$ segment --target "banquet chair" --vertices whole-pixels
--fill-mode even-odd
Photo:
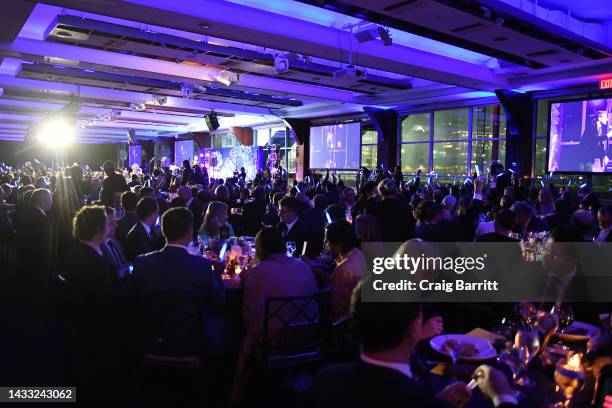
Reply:
[[[143,361],[144,365],[168,366],[190,368],[200,368],[200,357],[203,351],[204,335],[204,327],[201,300],[173,294],[161,293],[145,297],[141,302],[140,313],[140,325],[143,355]]]
[[[209,373],[208,368],[202,361],[204,338],[204,324],[201,300],[177,294],[159,293],[140,299],[139,316],[139,333],[141,345],[140,383],[141,395],[145,402],[153,404],[171,404],[178,399],[184,398],[194,402],[200,401],[204,405],[209,392],[207,385]]]
[[[262,353],[262,360],[264,371],[310,364],[317,362],[322,359],[323,325],[328,307],[329,295],[326,291],[306,296],[274,297],[266,299],[264,315]]]

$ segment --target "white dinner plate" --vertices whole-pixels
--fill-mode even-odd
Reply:
[[[460,343],[470,343],[475,347],[477,351],[474,355],[468,356],[459,356],[459,360],[466,361],[481,361],[490,359],[496,357],[496,353],[490,342],[486,339],[468,335],[449,334],[447,335],[442,335],[434,337],[430,341],[430,346],[435,350],[449,357],[451,357],[444,345],[447,341],[452,340],[458,341]]]
[[[599,328],[584,322],[575,321],[567,327],[556,333],[560,340],[569,342],[588,341],[592,337],[596,335],[600,332]],[[575,330],[580,330],[580,334],[571,332]]]

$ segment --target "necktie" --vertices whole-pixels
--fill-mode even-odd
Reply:
[[[112,242],[112,241],[109,240],[107,243],[107,246],[111,255],[112,256],[114,265],[118,267],[121,263],[120,258]]]

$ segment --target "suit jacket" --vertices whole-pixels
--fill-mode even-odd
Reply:
[[[133,261],[136,256],[148,253],[154,250],[153,241],[141,223],[137,222],[132,228],[127,235],[123,246],[126,257],[128,261]]]
[[[307,249],[308,254],[315,258],[318,254],[322,252],[323,248],[325,229],[326,222],[325,215],[325,208],[312,208],[305,211],[300,215],[300,219],[308,228],[310,236],[308,245],[312,245],[312,247]]]
[[[219,341],[221,337],[220,333],[215,333],[213,326],[206,323],[211,320],[213,316],[221,310],[225,302],[225,290],[220,275],[213,272],[211,263],[203,258],[189,254],[184,248],[166,246],[161,250],[153,252],[137,257],[134,261],[134,270],[131,279],[131,291],[140,304],[142,309],[147,308],[158,309],[164,306],[155,303],[159,295],[171,296],[175,299],[188,299],[193,300],[192,307],[197,307],[201,310],[190,310],[184,308],[176,313],[176,315],[165,313],[162,320],[158,321],[158,326],[150,329],[161,332],[169,329],[168,336],[173,337],[167,341],[182,346],[200,344],[201,348]],[[205,330],[199,330],[203,325]]]
[[[381,226],[382,232],[382,241],[387,242],[403,242],[414,237],[414,222],[411,211],[400,199],[388,198],[382,200],[370,203],[367,205],[365,212],[370,214],[377,218]]]
[[[134,212],[129,213],[125,213],[124,216],[117,221],[118,226],[114,236],[123,244],[127,235],[132,228],[138,221],[138,215]]]
[[[397,371],[389,368],[380,367],[359,361],[354,363],[333,365],[322,370],[316,375],[312,386],[307,396],[305,406],[317,408],[351,408],[388,407],[449,408],[453,406],[448,402],[435,397],[431,391],[419,385],[416,381]],[[504,403],[497,408],[509,408],[515,405]]]
[[[443,400],[436,398],[418,385],[416,381],[395,370],[376,366],[359,361],[354,363],[330,366],[320,371],[316,376],[308,398],[310,400],[308,406],[319,408],[361,408],[378,406],[383,407],[399,407],[440,408],[452,407],[449,403]]]
[[[277,208],[273,206],[269,203],[262,219],[262,223],[267,226],[272,226],[277,225],[280,221]]]
[[[308,242],[307,247],[307,254],[313,255],[312,248],[314,244],[311,244],[311,237],[308,230],[298,217],[295,223],[291,229],[284,237],[285,242],[294,241],[296,244],[296,250],[293,257],[300,257],[302,253],[304,242]],[[284,223],[280,222],[277,227],[280,230],[281,234],[285,234],[287,227]],[[312,257],[314,258],[319,254],[318,253]]]
[[[122,247],[117,238],[113,237],[101,246],[103,256],[108,263],[112,264],[116,271],[126,265],[127,263]]]
[[[188,207],[191,212],[192,212],[194,220],[194,239],[197,235],[202,223],[203,212],[204,210],[202,205],[197,198],[194,197]]]
[[[52,236],[52,223],[49,217],[36,207],[29,205],[18,204],[14,215],[16,234],[16,246],[20,261],[25,265],[38,271],[49,270],[51,265],[53,237]]]
[[[128,191],[130,190],[125,179],[121,174],[114,173],[109,176],[103,180],[102,187],[106,191],[112,193]]]
[[[66,280],[72,312],[75,326],[91,337],[93,341],[98,341],[94,338],[103,335],[105,339],[112,325],[113,313],[113,298],[116,282],[113,266],[92,248],[88,245],[79,242],[69,253],[63,275]]]
[[[249,236],[255,236],[262,227],[262,223],[264,216],[266,212],[267,203],[265,199],[255,199],[244,204],[242,217],[244,226],[245,234]]]

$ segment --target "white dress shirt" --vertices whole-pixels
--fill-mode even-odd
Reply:
[[[289,224],[286,224],[287,228],[283,236],[287,236],[292,228],[295,224],[297,222],[298,218],[296,218],[294,222]]]
[[[143,222],[140,222],[140,223],[144,228],[147,233],[147,235],[151,236],[150,235],[151,231],[151,227],[147,224]]]

